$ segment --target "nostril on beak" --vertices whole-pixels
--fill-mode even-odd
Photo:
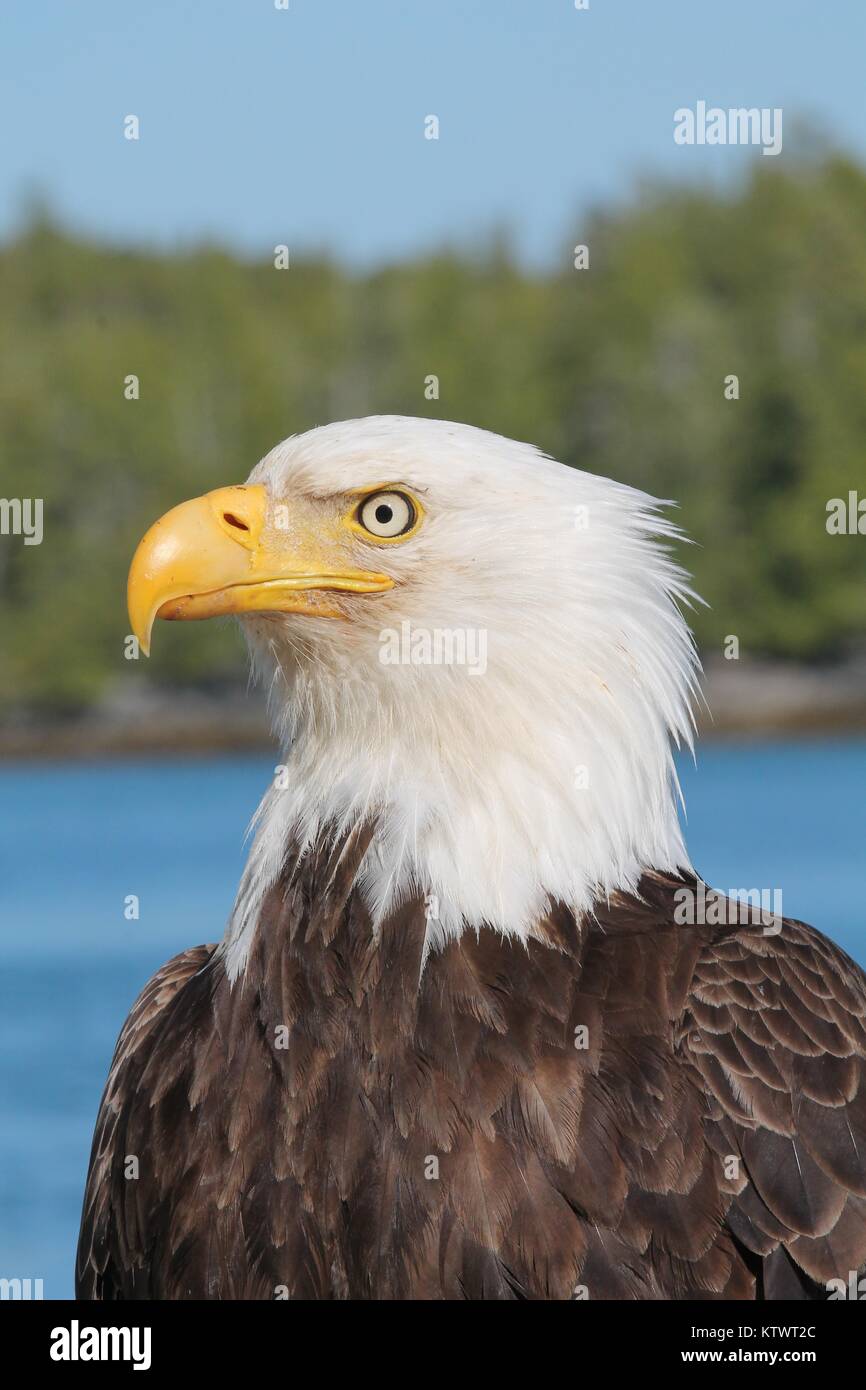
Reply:
[[[258,543],[266,522],[267,499],[264,487],[240,485],[215,490],[207,495],[213,520],[224,536],[230,539],[237,545],[247,550],[253,550]]]

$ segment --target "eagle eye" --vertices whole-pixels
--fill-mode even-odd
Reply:
[[[416,518],[416,509],[411,499],[401,492],[391,491],[383,491],[369,496],[363,500],[358,509],[357,519],[361,526],[374,537],[385,539],[391,539],[401,536],[413,528]]]

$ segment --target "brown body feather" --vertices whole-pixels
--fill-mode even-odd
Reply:
[[[580,925],[561,907],[551,912],[527,948],[487,930],[466,934],[423,963],[424,903],[408,902],[373,935],[369,916],[352,885],[369,837],[289,863],[265,902],[245,974],[230,988],[219,951],[203,945],[172,960],[146,985],[118,1042],[95,1133],[77,1260],[79,1298],[371,1299],[772,1298],[826,1296],[824,1284],[866,1264],[866,978],[854,963],[812,928],[792,920],[771,936],[760,926],[680,926],[674,921],[675,891],[695,881],[648,873],[635,897],[620,895]],[[138,1178],[125,1176],[130,1156],[138,1158]]]

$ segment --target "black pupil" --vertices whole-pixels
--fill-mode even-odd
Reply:
[[[377,506],[375,512],[375,517],[378,522],[383,525],[387,524],[393,520],[393,510],[390,505],[382,503]]]

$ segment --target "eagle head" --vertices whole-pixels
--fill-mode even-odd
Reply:
[[[155,618],[182,620],[236,614],[267,689],[284,759],[259,811],[257,833],[229,932],[229,964],[240,970],[260,898],[279,872],[289,838],[303,847],[370,821],[375,828],[358,883],[375,920],[410,893],[428,900],[429,948],[482,923],[525,939],[553,901],[583,912],[601,895],[635,887],[642,871],[688,866],[679,826],[672,743],[690,742],[698,660],[680,607],[692,597],[685,575],[668,553],[677,532],[653,498],[626,485],[561,465],[534,447],[461,424],[399,417],[374,417],[321,427],[276,445],[241,486],[225,487],[174,508],[147,532],[133,558],[127,591],[132,628],[147,653]]]

